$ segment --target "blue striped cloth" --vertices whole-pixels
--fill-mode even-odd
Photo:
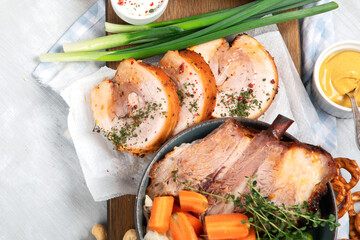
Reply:
[[[302,51],[302,80],[311,98],[311,81],[315,62],[317,58],[323,50],[335,42],[333,18],[332,12],[326,13],[306,18],[301,21]],[[337,135],[336,118],[324,112],[315,104],[315,107],[317,111],[320,122],[317,124],[313,125],[313,129],[323,141],[320,145],[325,149],[334,154],[336,153],[337,141]],[[305,6],[309,7],[329,2],[328,0],[323,0],[316,3]]]
[[[90,38],[100,37],[104,35],[105,9],[105,0],[99,0],[74,23],[61,37],[53,46],[48,52],[51,53],[56,53],[63,52],[62,45],[67,42],[76,42],[84,39],[81,38],[91,39]],[[63,87],[67,86],[71,82],[66,82],[66,85],[57,84],[54,78],[61,72],[66,73],[75,73],[82,69],[89,68],[84,66],[90,63],[72,63],[71,66],[66,63],[40,63],[36,68],[32,74],[33,77],[43,84],[51,86],[58,93]],[[93,72],[88,71],[83,73],[82,75],[85,76]],[[99,68],[99,64],[95,64],[97,69]],[[100,65],[104,65],[102,62]]]
[[[302,76],[303,82],[307,90],[311,98],[311,89],[313,70],[316,60],[323,50],[324,50],[335,42],[335,35],[333,17],[332,11],[322,14],[303,19],[301,22],[302,50]],[[313,129],[320,138],[324,139],[322,146],[336,156],[337,138],[337,127],[336,118],[323,111],[315,104],[315,107],[317,111],[320,122],[314,125]],[[347,214],[339,220],[341,226],[338,230],[338,239],[349,239],[349,219]],[[306,7],[308,7],[329,2],[328,0],[323,0],[315,4],[311,4]]]

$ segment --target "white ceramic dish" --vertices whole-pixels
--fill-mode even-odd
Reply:
[[[319,78],[319,73],[320,67],[323,61],[330,55],[334,53],[345,51],[355,51],[360,52],[360,42],[356,41],[342,41],[344,42],[339,42],[329,47],[322,52],[319,56],[315,64],[314,69],[313,75],[312,94],[316,102],[323,110],[332,115],[339,118],[352,118],[353,116],[351,108],[344,107],[335,103],[328,98],[325,94],[320,85]]]
[[[127,12],[125,8],[119,6],[118,1],[120,0],[111,0],[111,3],[112,7],[117,15],[123,20],[128,23],[135,25],[141,25],[150,23],[156,20],[162,15],[166,8],[168,4],[168,0],[163,0],[163,2],[160,7],[150,14],[145,16],[137,16],[131,15]]]

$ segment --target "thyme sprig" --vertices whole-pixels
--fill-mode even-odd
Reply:
[[[305,201],[303,204],[290,206],[281,205],[277,205],[268,197],[262,195],[259,188],[257,186],[256,176],[247,177],[246,181],[251,193],[245,195],[240,193],[236,196],[232,194],[227,194],[223,196],[217,194],[213,194],[193,187],[191,183],[184,182],[180,182],[185,188],[206,195],[214,197],[215,200],[220,199],[226,202],[233,202],[235,206],[244,210],[244,213],[251,216],[248,221],[251,226],[255,229],[258,240],[279,239],[288,239],[307,240],[309,234],[306,232],[312,228],[325,227],[327,224],[332,232],[337,227],[341,225],[336,222],[336,218],[334,215],[330,214],[328,219],[322,219],[319,212],[310,211],[309,204]],[[178,181],[177,176],[177,171],[173,171],[173,181]]]

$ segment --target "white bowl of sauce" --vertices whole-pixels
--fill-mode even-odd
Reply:
[[[315,100],[322,109],[330,114],[339,118],[353,118],[350,99],[346,95],[346,93],[356,88],[354,95],[359,105],[360,103],[360,42],[354,41],[343,41],[335,44],[326,49],[321,53],[316,62],[314,68],[313,77],[312,92]]]
[[[159,18],[162,15],[166,8],[169,0],[111,0],[111,4],[115,12],[120,18],[126,22],[131,24],[138,25],[147,24],[152,22]]]

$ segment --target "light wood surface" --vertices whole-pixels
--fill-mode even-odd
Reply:
[[[126,231],[131,228],[134,228],[134,210],[135,196],[129,195],[113,199],[108,201],[108,232],[109,240],[121,240]],[[195,15],[224,8],[233,7],[243,4],[250,1],[230,0],[221,1],[215,0],[169,0],[168,6],[162,17],[157,20],[162,21]],[[300,72],[301,66],[301,52],[300,43],[299,24],[297,20],[277,24],[291,55],[298,72]],[[108,22],[117,23],[124,23],[117,16],[112,9],[110,2],[110,0],[107,0],[107,11],[106,16]],[[117,62],[109,62],[108,66],[115,69],[119,63]]]

